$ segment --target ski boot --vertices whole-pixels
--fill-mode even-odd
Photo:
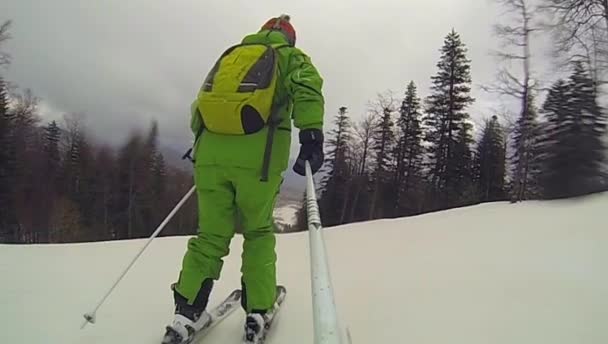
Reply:
[[[264,343],[265,338],[268,331],[272,322],[272,315],[269,316],[269,313],[251,313],[246,316],[245,328],[244,343],[249,344],[260,344]]]
[[[163,339],[162,344],[187,344],[191,342],[195,334],[206,326],[210,322],[211,318],[207,312],[204,311],[190,319],[188,316],[176,313],[172,324],[166,327],[166,332]]]
[[[282,286],[277,287],[277,299],[272,309],[262,312],[254,312],[247,314],[245,325],[244,344],[263,344],[268,334],[286,295],[286,289]]]
[[[201,288],[193,304],[188,304],[188,300],[177,292],[175,283],[170,286],[174,293],[175,311],[175,315],[172,324],[166,327],[166,331],[161,344],[187,344],[192,341],[196,333],[208,325],[211,321],[211,316],[205,311],[213,284],[213,280],[207,279],[203,283]]]

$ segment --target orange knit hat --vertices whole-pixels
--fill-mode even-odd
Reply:
[[[273,30],[281,32],[287,39],[290,45],[295,46],[296,38],[296,33],[293,27],[290,22],[290,16],[284,14],[277,18],[273,18],[268,21],[262,26],[262,30]]]

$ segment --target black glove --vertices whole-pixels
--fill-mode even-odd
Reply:
[[[318,129],[306,129],[299,132],[300,151],[297,159],[293,167],[294,172],[302,176],[306,174],[305,164],[306,160],[310,162],[312,173],[315,174],[322,166],[324,162],[324,153],[323,148],[324,136],[322,131]]]

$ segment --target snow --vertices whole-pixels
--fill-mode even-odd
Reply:
[[[277,207],[274,214],[275,221],[281,224],[294,225],[297,221],[298,204],[290,203],[283,206]]]
[[[600,194],[576,201],[530,202],[514,205],[503,203],[488,204],[403,219],[369,222],[328,229],[325,234],[337,304],[342,324],[349,327],[354,343],[477,344],[608,343],[608,228],[606,221],[608,194]],[[173,313],[170,286],[177,276],[187,238],[175,237],[156,240],[97,314],[97,323],[80,330],[83,313],[90,311],[144,242],[140,240],[66,245],[0,246],[0,324],[0,343],[83,343],[87,344],[158,343]],[[271,343],[311,344],[313,340],[309,273],[308,232],[278,235],[279,281],[288,287],[288,295]],[[232,242],[232,255],[226,260],[222,280],[217,284],[210,303],[215,304],[239,284],[241,236]],[[240,310],[211,332],[204,343],[240,343],[243,315]]]

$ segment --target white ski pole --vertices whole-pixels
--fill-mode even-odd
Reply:
[[[85,321],[80,328],[82,329],[89,323],[94,324],[96,320],[96,313],[120,282],[146,249],[150,245],[154,238],[158,236],[163,229],[177,212],[190,197],[197,188],[193,185],[190,190],[184,196],[155,231],[147,241],[146,243],[133,259],[114,284],[100,301],[97,305],[92,312],[84,314]]]
[[[320,217],[312,172],[309,162],[307,160],[305,164],[307,183],[306,195],[308,224],[310,245],[311,273],[311,278],[313,302],[313,318],[315,337],[314,344],[340,344],[342,339],[333,292],[325,244],[323,237],[323,230]]]

